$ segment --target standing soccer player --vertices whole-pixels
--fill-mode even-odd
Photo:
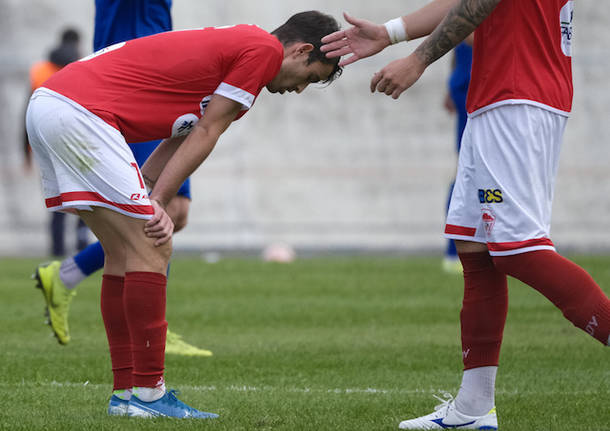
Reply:
[[[298,13],[271,33],[251,25],[168,32],[116,44],[65,68],[34,93],[28,107],[27,128],[34,154],[40,166],[47,208],[52,211],[76,210],[99,239],[105,251],[105,260],[101,299],[101,309],[110,348],[115,393],[110,400],[108,414],[209,418],[215,415],[198,411],[179,401],[173,391],[166,391],[164,379],[164,354],[167,323],[165,319],[166,270],[172,250],[171,241],[174,224],[165,210],[182,183],[209,155],[221,134],[250,108],[264,87],[273,93],[302,92],[310,83],[331,81],[341,73],[338,59],[327,59],[320,50],[322,36],[338,30],[336,19],[316,11]],[[165,138],[140,170],[126,142],[141,142]],[[116,394],[131,394],[129,401]],[[153,188],[149,194],[146,184]]]
[[[49,324],[59,343],[65,345],[69,343],[71,338],[68,325],[70,305],[76,293],[77,287],[85,278],[104,267],[104,251],[99,241],[90,245],[75,255],[61,261],[55,261],[39,265],[35,273],[36,284],[43,292]],[[94,53],[116,43],[172,30],[171,0],[95,0]],[[167,211],[174,224],[174,234],[186,226],[191,197],[190,180],[187,178],[178,191],[177,195],[168,204]],[[212,356],[212,351],[198,348],[185,342],[178,334],[170,332],[168,328],[166,342],[166,353],[194,356]],[[155,140],[149,142],[129,144],[138,165],[141,167],[161,141]]]
[[[418,80],[428,66],[455,46],[476,28],[471,82],[467,102],[469,117],[462,141],[455,188],[451,200],[444,236],[456,240],[458,253],[463,266],[465,286],[461,322],[464,371],[461,387],[455,400],[449,400],[431,414],[399,423],[402,429],[497,429],[494,392],[501,342],[508,307],[507,274],[535,288],[555,304],[571,322],[605,345],[610,343],[610,301],[593,279],[580,267],[557,254],[550,238],[551,205],[562,137],[571,107],[573,94],[571,70],[573,0],[436,0],[417,11],[379,25],[345,16],[353,27],[326,37],[324,49],[329,57],[353,54],[339,64],[345,65],[375,54],[391,44],[431,34],[411,55],[388,64],[372,78],[370,89],[397,98]]]

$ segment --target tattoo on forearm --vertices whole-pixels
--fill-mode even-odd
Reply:
[[[428,66],[449,51],[476,29],[481,22],[490,14],[501,0],[460,0],[459,4],[449,11],[447,15],[441,23],[421,45],[416,49],[416,55]]]
[[[152,190],[156,182],[156,180],[153,180],[151,179],[147,176],[143,174],[143,178],[145,183],[148,187],[148,188]]]

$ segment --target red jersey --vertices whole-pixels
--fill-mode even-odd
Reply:
[[[573,93],[571,62],[572,21],[574,4],[573,0],[502,0],[495,9],[477,29],[475,35],[471,81],[467,102],[467,111],[472,115],[503,103],[524,103],[536,105],[567,116],[571,109]]]
[[[167,32],[119,43],[103,49],[88,57],[68,65],[49,79],[44,86],[76,102],[120,131],[128,142],[141,142],[188,134],[196,122],[202,115],[213,94],[219,94],[243,104],[239,118],[251,107],[259,93],[278,73],[283,60],[283,46],[276,37],[253,25],[236,26]]]

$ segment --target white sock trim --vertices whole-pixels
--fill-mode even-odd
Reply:
[[[81,270],[76,263],[73,256],[62,261],[59,272],[59,277],[66,287],[66,288],[70,290],[75,288],[79,283],[87,277]]]
[[[147,402],[152,402],[157,400],[163,397],[166,391],[165,383],[160,384],[160,385],[153,388],[149,387],[133,387],[132,392],[136,397],[142,401]]]
[[[495,381],[498,367],[494,366],[487,366],[470,369],[464,371],[461,386],[455,400],[456,404],[456,409],[461,413],[470,416],[482,416],[488,413],[495,405]]]

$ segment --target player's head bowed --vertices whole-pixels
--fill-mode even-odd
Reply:
[[[338,31],[340,27],[336,19],[331,16],[318,11],[305,11],[292,16],[281,26],[271,33],[276,36],[285,47],[289,47],[295,43],[306,43],[311,44],[314,48],[309,52],[308,65],[318,61],[324,64],[333,65],[332,73],[328,77],[321,82],[325,83],[329,83],[340,77],[343,68],[339,66],[339,58],[328,59],[320,49],[322,44],[321,39],[328,34]]]

